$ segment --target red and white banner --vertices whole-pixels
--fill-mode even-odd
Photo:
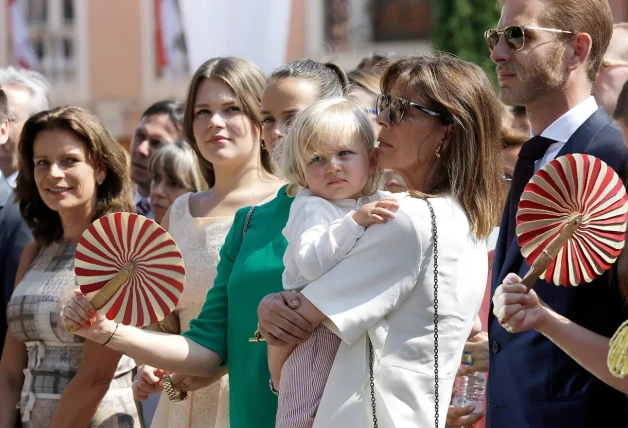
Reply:
[[[177,0],[154,0],[155,20],[156,29],[155,33],[156,41],[156,58],[158,74],[162,76],[180,77],[188,73],[185,42],[179,8],[178,9]]]
[[[21,67],[31,69],[36,68],[38,60],[31,41],[26,12],[21,1],[17,0],[7,0],[10,35],[12,50],[13,61]]]

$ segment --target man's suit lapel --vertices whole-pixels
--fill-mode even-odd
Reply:
[[[578,128],[558,153],[556,157],[562,156],[572,153],[586,153],[589,145],[598,134],[603,127],[608,125],[610,121],[604,110],[600,107],[593,115]],[[509,194],[505,211],[502,220],[498,242],[496,248],[502,251],[496,251],[495,266],[501,266],[499,275],[494,282],[494,287],[500,284],[509,272],[514,262],[520,257],[520,248],[515,237],[504,257],[502,252],[506,251],[506,245],[502,242],[506,242],[507,231],[509,218],[508,209],[510,198]],[[504,260],[503,264],[498,264],[502,257]]]

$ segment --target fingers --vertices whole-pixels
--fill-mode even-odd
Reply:
[[[286,306],[286,302],[292,300],[296,300],[298,304],[298,297],[297,293],[293,293],[286,291],[279,293],[283,301],[275,301],[275,303],[268,308],[270,310],[291,323],[295,328],[287,330],[293,334],[304,339],[312,330],[311,324],[304,318],[288,306]]]
[[[148,395],[162,391],[163,387],[161,380],[165,372],[161,371],[150,366],[145,365],[140,367],[134,385],[134,395],[149,397]]]
[[[280,347],[290,345],[291,343],[282,340],[274,336],[274,335],[267,331],[264,331],[260,326],[260,331],[262,335],[266,341],[269,345],[278,346]]]
[[[447,414],[447,424],[450,420],[457,420],[462,417],[469,415],[474,411],[474,405],[468,405],[465,407],[457,408],[450,405]]]
[[[382,218],[388,218],[392,219],[395,218],[395,214],[391,211],[388,209],[380,207],[375,207],[371,212],[371,216],[378,216]]]
[[[283,346],[283,344],[299,344],[306,338],[298,335],[292,333],[286,330],[292,329],[294,326],[280,317],[273,316],[269,318],[269,323],[265,328],[260,325],[260,332],[269,344],[277,346]]]
[[[288,343],[297,344],[307,337],[311,329],[310,323],[288,306],[286,302],[290,302],[294,306],[293,300],[298,300],[298,295],[290,292],[283,292],[266,296],[260,303],[258,307],[258,319],[260,332],[271,345],[282,346]]]
[[[512,319],[514,315],[520,312],[526,308],[523,305],[519,303],[513,304],[500,308],[495,315],[498,319],[508,323]]]
[[[80,328],[84,327],[88,328],[92,326],[93,318],[90,322],[90,318],[86,319],[80,315],[77,311],[81,311],[80,307],[79,309],[74,309],[78,307],[75,305],[69,304],[64,307],[61,314],[63,324],[67,327]]]
[[[299,301],[296,295],[296,292],[291,292],[287,293],[282,291],[281,295],[282,297],[286,303],[290,308],[295,310],[299,308]]]
[[[96,321],[95,317],[95,313],[88,299],[77,290],[72,298],[68,302],[61,312],[62,322],[68,329],[75,329],[83,327],[90,327]]]
[[[521,284],[522,280],[517,274],[513,273],[509,273],[504,279],[503,283],[506,284]]]
[[[508,283],[503,283],[497,288],[493,297],[493,303],[496,303],[502,294],[510,293],[523,294],[527,294],[527,288],[525,285],[518,283],[506,284]]]
[[[96,312],[90,302],[88,298],[79,290],[75,290],[75,295],[73,299],[76,303],[83,311],[86,315],[94,316]]]
[[[452,406],[449,407],[447,415],[447,424],[453,428],[456,427],[466,427],[472,425],[483,417],[485,412],[484,411],[474,414],[471,413],[475,410],[475,406],[471,405],[461,408],[455,408]]]
[[[61,321],[66,329],[67,330],[73,333],[78,334],[78,330],[84,327],[80,324],[64,315],[64,312],[61,312]]]
[[[391,209],[396,210],[400,207],[399,203],[397,199],[392,197],[388,197],[390,198],[384,198],[380,200],[376,203],[376,207]]]
[[[181,392],[187,392],[188,382],[190,377],[179,373],[173,373],[171,376],[171,383],[174,389]]]

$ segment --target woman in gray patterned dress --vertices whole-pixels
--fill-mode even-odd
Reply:
[[[13,428],[20,419],[23,427],[41,428],[48,427],[140,427],[132,394],[131,379],[134,361],[97,343],[82,339],[68,332],[59,321],[61,309],[76,287],[74,276],[74,254],[78,240],[94,219],[115,211],[134,211],[132,186],[128,175],[124,151],[93,114],[78,107],[62,107],[36,114],[26,122],[19,142],[20,170],[17,182],[16,195],[23,216],[32,230],[35,242],[24,250],[16,278],[16,287],[7,309],[9,330],[0,362],[0,428]]]

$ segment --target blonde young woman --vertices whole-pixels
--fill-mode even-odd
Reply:
[[[175,313],[159,325],[162,332],[178,334],[189,330],[191,320],[197,317],[216,276],[219,252],[232,225],[235,212],[245,206],[259,204],[273,198],[282,184],[272,173],[269,154],[261,142],[260,100],[265,80],[263,73],[255,64],[240,58],[227,57],[212,59],[201,65],[192,78],[185,103],[183,133],[198,155],[209,190],[196,193],[187,193],[175,200],[160,223],[171,233],[182,253],[186,267],[186,287]],[[155,413],[151,427],[175,428],[180,427],[229,427],[228,396],[228,380],[226,375],[214,384],[209,384],[226,373],[225,367],[213,378],[185,378],[177,374],[173,375],[172,382],[180,393],[187,393],[187,400],[172,402],[164,392]],[[141,400],[162,387],[161,383],[155,384],[155,388],[142,389],[143,383],[134,383],[135,398]],[[165,373],[147,365],[139,367],[138,376],[154,380]]]

